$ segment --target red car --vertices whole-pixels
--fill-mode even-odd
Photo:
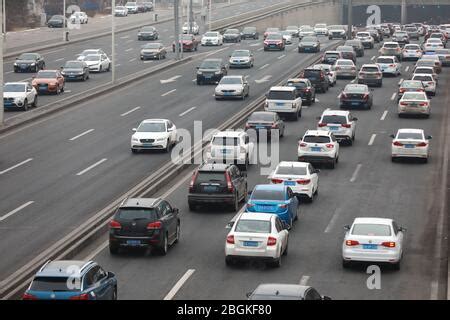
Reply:
[[[39,94],[42,93],[53,93],[58,94],[64,91],[65,80],[59,70],[40,70],[34,77],[33,75],[32,85],[36,90]]]
[[[183,51],[197,51],[199,42],[195,37],[194,35],[190,34],[184,34],[180,35],[180,52],[181,50],[181,46],[182,44]],[[175,51],[175,42],[173,42],[172,47],[174,53]]]
[[[273,50],[277,50],[284,51],[285,49],[285,40],[284,40],[282,35],[278,33],[269,33],[265,39],[264,42],[264,51]]]

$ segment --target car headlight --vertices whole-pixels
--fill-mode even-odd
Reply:
[[[218,75],[222,72],[220,71],[216,71],[215,74]]]
[[[18,65],[15,61],[14,64],[14,66],[17,66]]]
[[[155,140],[161,142],[166,140],[166,138],[159,138]]]
[[[135,137],[132,137],[132,141],[135,142],[139,142],[139,139]]]
[[[197,71],[197,75],[202,75],[202,72],[201,71]]]
[[[31,63],[31,66],[35,66],[35,63]]]

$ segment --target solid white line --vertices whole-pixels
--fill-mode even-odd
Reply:
[[[78,176],[80,176],[92,169],[96,167],[102,163],[108,160],[106,159],[108,158],[105,158],[101,159],[101,160],[97,162],[85,169],[76,174]]]
[[[331,219],[324,232],[325,233],[329,233],[334,226],[339,216],[340,212],[339,210],[336,210],[333,215]]]
[[[355,181],[360,170],[362,166],[362,164],[358,164],[350,180],[350,182],[354,182]]]
[[[73,141],[93,131],[94,131],[94,129],[90,129],[86,131],[68,140]]]
[[[120,37],[120,39],[126,39],[130,37],[129,35],[125,36]]]
[[[258,49],[257,50],[257,51],[261,51],[265,48],[260,48]]]
[[[154,61],[150,60],[146,60],[145,62],[144,60],[144,64],[152,63]]]
[[[262,44],[258,43],[254,43],[249,45],[251,47],[261,46],[260,45]]]
[[[175,285],[170,291],[164,298],[163,300],[172,300],[173,298],[176,294],[181,288],[184,284],[192,275],[195,271],[195,269],[188,269],[186,272]]]
[[[301,280],[300,280],[299,284],[303,286],[306,286],[307,283],[310,278],[310,276],[302,276]]]
[[[163,97],[176,91],[176,89],[172,89],[174,90],[171,90],[161,95]]]
[[[196,107],[193,107],[189,108],[189,109],[185,111],[178,115],[181,117],[182,117],[193,110],[197,108]]]
[[[277,58],[279,60],[285,57],[287,55],[284,54],[280,56]]]
[[[373,145],[374,141],[376,137],[376,134],[372,134],[372,135],[368,144],[369,146]]]
[[[29,159],[23,161],[9,168],[2,171],[0,171],[0,175],[1,175],[10,171],[24,164],[33,160],[33,158],[29,158]]]
[[[383,113],[381,118],[379,119],[382,121],[384,121],[388,113],[388,110],[385,110]]]
[[[28,206],[35,202],[34,201],[30,201],[13,210],[3,216],[0,217],[0,222],[4,220],[18,212]]]
[[[61,49],[51,51],[45,52],[45,54],[56,53],[57,52],[64,51],[67,49],[65,48]]]
[[[64,93],[71,93],[73,91],[69,90],[64,90]]]
[[[128,52],[133,50],[133,48],[128,48],[130,49],[125,50],[125,52]]]
[[[132,58],[134,59],[130,59],[129,62],[132,62],[137,60],[137,58]]]
[[[56,59],[55,62],[64,60],[66,58],[59,58],[61,59]]]
[[[120,116],[122,117],[127,115],[141,108],[142,107],[136,107],[126,112],[121,114]]]
[[[258,69],[261,70],[269,66],[271,64],[266,64],[262,66]]]
[[[395,97],[396,99],[397,93],[393,93],[392,97],[391,95],[391,100],[394,101]]]

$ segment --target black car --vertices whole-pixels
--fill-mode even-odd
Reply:
[[[276,112],[258,111],[254,111],[250,116],[247,121],[245,126],[246,130],[254,130],[259,138],[259,132],[266,129],[267,137],[271,137],[271,129],[278,130],[279,137],[283,137],[285,130],[285,124]]]
[[[113,219],[110,223],[109,240],[109,249],[111,254],[117,254],[120,248],[150,248],[158,250],[161,255],[165,255],[168,251],[168,247],[178,241],[180,236],[180,227],[179,210],[171,206],[168,201],[160,198],[130,198],[123,201],[115,213]]]
[[[227,75],[228,69],[228,65],[225,64],[222,59],[216,59],[210,58],[212,59],[205,59],[199,67],[197,67],[197,79],[196,81],[199,86],[206,83],[216,83],[221,80],[223,76]]]
[[[337,60],[343,58],[342,53],[337,51],[326,51],[322,57],[321,62],[321,63],[325,64],[334,65]]]
[[[299,53],[306,52],[320,52],[320,46],[321,48],[320,42],[316,36],[304,36],[300,41],[298,45],[298,51]]]
[[[23,53],[17,58],[16,59],[14,63],[14,72],[36,72],[45,68],[45,62],[43,58],[40,54],[36,53]]]
[[[362,107],[366,109],[371,109],[373,102],[373,96],[371,90],[369,90],[368,86],[364,84],[348,84],[340,94],[340,109],[353,107],[352,108]]]
[[[300,78],[305,78],[309,80],[315,89],[321,91],[319,92],[325,93],[329,88],[329,81],[328,77],[323,69],[317,69],[310,67],[312,68],[307,68],[302,71],[300,75]]]
[[[198,205],[202,205],[213,204],[222,207],[225,205],[229,206],[233,211],[239,211],[239,202],[247,200],[247,177],[246,173],[240,171],[238,167],[234,164],[212,163],[204,163],[194,173],[189,187],[188,202],[190,211],[195,211]]]
[[[363,44],[361,40],[355,39],[351,40],[347,40],[344,45],[345,46],[352,46],[355,52],[357,57],[363,57],[365,52],[365,49]]]
[[[48,20],[47,25],[50,28],[63,28],[65,25],[67,28],[67,20],[64,16],[60,15],[54,15]]]
[[[79,61],[75,60],[73,61],[67,61],[63,67],[61,67],[61,73],[65,79],[66,81],[73,80],[81,80],[85,81],[85,80],[89,79],[89,68],[85,61]]]
[[[375,44],[376,43],[380,43],[383,39],[381,38],[381,34],[377,31],[379,30],[373,29],[368,29],[365,31],[369,32],[374,39]]]
[[[138,33],[138,40],[157,40],[159,36],[158,32],[156,28],[152,26],[145,26],[141,28]]]
[[[223,41],[224,43],[229,42],[234,42],[236,43],[241,42],[241,35],[239,30],[237,29],[228,29],[224,32],[223,37]]]
[[[252,292],[247,294],[248,300],[331,300],[331,298],[327,296],[321,296],[314,287],[294,284],[261,284]]]
[[[292,86],[296,87],[302,99],[303,104],[308,106],[315,102],[316,94],[316,90],[309,79],[295,78],[293,79],[289,79],[287,82],[287,86]]]
[[[241,33],[241,39],[252,39],[256,40],[259,39],[259,34],[256,28],[257,27],[244,27],[243,31]]]

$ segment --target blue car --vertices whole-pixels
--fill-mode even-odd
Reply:
[[[62,260],[58,261],[49,261],[38,271],[30,285],[22,297],[23,300],[117,300],[117,279],[113,273],[104,271],[98,264],[92,261],[79,261]]]
[[[283,185],[264,184],[255,186],[246,205],[246,212],[259,212],[276,214],[281,220],[285,222],[291,227],[292,227],[294,221],[298,219],[299,202],[297,197],[290,187]]]

